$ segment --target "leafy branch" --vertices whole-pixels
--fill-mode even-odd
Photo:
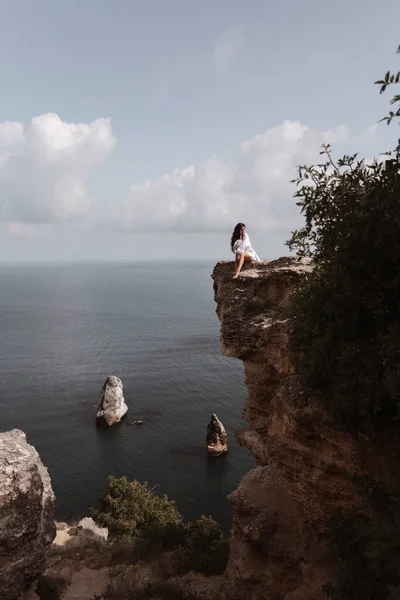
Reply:
[[[387,72],[384,79],[376,81],[375,84],[380,85],[380,95],[386,91],[387,87],[393,84],[400,84],[400,71],[395,74],[388,71]],[[379,121],[386,121],[388,126],[394,117],[400,117],[400,107],[395,111],[390,111],[388,115]],[[400,102],[400,94],[396,94],[390,102],[392,106]],[[400,44],[397,50],[397,54],[400,54]]]

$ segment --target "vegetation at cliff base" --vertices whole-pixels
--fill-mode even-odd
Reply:
[[[117,478],[110,475],[107,487],[98,509],[92,511],[93,516],[101,526],[108,527],[110,541],[129,545],[139,559],[150,559],[167,551],[173,551],[175,555],[176,572],[181,573],[194,571],[210,575],[221,574],[225,569],[228,556],[229,545],[218,523],[210,517],[204,516],[193,522],[184,522],[174,502],[164,495],[157,495],[147,484],[129,480],[125,477]]]
[[[181,516],[174,502],[170,501],[166,495],[160,496],[152,492],[147,483],[140,483],[136,481],[128,481],[127,477],[117,478],[110,475],[106,490],[100,502],[100,509],[92,511],[97,521],[109,529],[111,539],[129,542],[142,535],[145,530],[163,530],[172,525],[179,523]]]
[[[325,145],[321,151],[322,163],[312,166],[300,166],[298,170],[296,198],[305,219],[304,227],[292,233],[288,246],[300,256],[311,256],[315,266],[313,273],[295,295],[293,303],[293,348],[299,359],[299,368],[311,393],[323,400],[324,406],[339,425],[353,429],[365,424],[378,425],[399,418],[400,375],[400,146],[370,163],[353,155],[334,160],[331,146]],[[388,72],[379,83],[383,92],[389,86],[400,82],[400,72],[394,75]],[[400,115],[400,108],[386,117],[387,122]],[[400,103],[400,96],[395,95],[391,104]]]
[[[330,583],[324,586],[324,590],[327,595],[335,600],[400,600],[400,516],[398,508],[398,490],[386,490],[381,486],[371,481],[372,489],[370,499],[372,510],[370,516],[356,511],[349,511],[341,514],[337,513],[331,521],[324,536],[325,539],[342,568],[335,583]]]

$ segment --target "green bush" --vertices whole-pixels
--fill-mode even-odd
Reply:
[[[143,534],[144,530],[162,529],[168,526],[178,524],[181,520],[181,516],[174,503],[168,499],[166,495],[158,496],[150,490],[147,483],[142,484],[136,481],[128,481],[126,477],[118,478],[110,476],[108,480],[108,485],[101,502],[99,510],[92,510],[93,517],[103,526],[109,528],[110,540],[129,542]]]
[[[293,233],[287,245],[301,256],[313,257],[314,271],[292,297],[292,346],[298,361],[299,369],[313,397],[319,399],[338,427],[355,430],[385,427],[400,419],[400,148],[400,142],[397,148],[369,164],[353,155],[334,162],[330,145],[324,146],[321,153],[325,158],[320,165],[299,167],[296,197],[305,219],[305,227]],[[368,486],[360,486],[369,515],[355,511],[336,515],[330,524],[324,537],[341,568],[337,580],[324,586],[325,594],[336,600],[394,600],[400,597],[400,529],[399,490],[386,491],[374,482],[368,482]],[[383,93],[390,84],[400,84],[400,74],[387,73],[378,83]],[[400,113],[400,108],[392,110],[385,119],[388,124]],[[400,95],[394,95],[391,105],[400,105]]]
[[[376,513],[371,517],[356,512],[337,515],[330,525],[326,535],[326,540],[341,565],[341,570],[335,583],[330,583],[323,587],[327,596],[336,600],[395,600],[395,590],[400,588],[400,522],[391,511],[386,513]]]
[[[179,546],[178,553],[181,572],[194,571],[202,573],[206,575],[221,575],[225,570],[228,558],[229,549],[229,545],[228,541],[223,534],[219,524],[210,517],[202,516],[199,520],[190,523],[185,526],[185,536],[184,543]]]
[[[153,524],[143,527],[141,534],[134,541],[134,553],[141,559],[150,559],[160,554],[165,551],[175,550],[185,543],[186,535],[186,530],[185,525],[181,522],[176,523],[169,523],[165,525],[159,524]]]
[[[177,571],[181,573],[195,571],[209,575],[220,574],[224,571],[227,563],[229,546],[219,524],[210,517],[203,516],[195,522],[184,523],[181,516],[174,503],[165,496],[157,496],[147,485],[134,481],[128,481],[126,477],[119,478],[109,477],[108,484],[99,510],[92,510],[92,513],[99,524],[109,528],[109,540],[125,549],[127,544],[131,547],[133,556],[140,560],[149,560],[166,551],[175,551]]]
[[[400,148],[395,149],[385,160],[376,160],[370,165],[356,156],[346,156],[335,162],[329,145],[323,147],[324,160],[319,166],[299,166],[296,197],[305,219],[305,227],[293,233],[287,245],[301,256],[311,256],[315,266],[313,272],[293,297],[293,319],[292,344],[299,361],[299,369],[312,393],[323,400],[326,409],[338,423],[350,428],[387,422],[398,417],[400,388]],[[400,79],[400,73],[395,76],[388,73],[380,83],[384,88]],[[400,97],[395,96],[394,102],[399,101]]]

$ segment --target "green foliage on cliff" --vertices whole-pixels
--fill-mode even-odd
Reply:
[[[165,496],[158,496],[150,490],[147,483],[142,484],[137,481],[128,481],[126,477],[118,478],[110,476],[108,480],[108,484],[100,504],[100,509],[92,511],[95,519],[105,527],[109,528],[111,539],[129,542],[143,534],[144,530],[162,529],[180,522],[181,516],[174,503]]]
[[[184,541],[178,549],[178,556],[181,572],[194,571],[202,573],[206,575],[219,575],[224,572],[228,560],[229,548],[229,544],[227,539],[223,534],[219,524],[210,517],[202,516],[199,520],[183,525],[184,531]]]
[[[324,590],[331,599],[338,600],[391,600],[400,599],[400,512],[398,506],[398,491],[385,491],[382,487],[376,485],[370,491],[371,515],[367,515],[354,511],[336,515],[332,520],[324,537],[341,565],[341,570],[336,581],[325,586]]]
[[[299,358],[300,369],[311,392],[323,399],[324,405],[337,423],[350,428],[360,427],[362,423],[383,423],[398,417],[400,388],[400,147],[369,164],[353,155],[334,161],[331,148],[328,144],[322,150],[323,162],[314,166],[301,166],[298,170],[296,198],[305,218],[305,226],[293,233],[287,245],[301,256],[311,256],[315,265],[314,272],[295,295],[293,305],[293,348]],[[389,71],[383,80],[377,82],[384,92],[387,86],[400,81],[400,72],[393,76]],[[389,114],[388,122],[400,114],[398,110]],[[400,96],[395,95],[391,104],[400,103]]]
[[[394,84],[400,84],[400,71],[396,73],[391,73],[389,70],[385,75],[383,79],[374,83],[381,86],[380,91],[381,94],[385,92],[388,87]],[[392,119],[400,117],[400,94],[395,94],[389,103],[395,108],[389,112],[388,116],[384,117],[382,120],[387,122],[387,126],[391,123]],[[397,49],[397,53],[400,54],[400,44]]]
[[[296,198],[305,218],[304,227],[292,233],[288,246],[300,256],[311,256],[315,266],[313,272],[293,297],[292,307],[293,313],[292,345],[298,359],[299,367],[311,394],[321,402],[338,427],[354,430],[386,427],[399,419],[400,407],[400,142],[397,147],[371,163],[358,159],[357,154],[334,161],[330,145],[322,147],[322,163],[312,166],[301,166],[298,170]],[[335,515],[325,535],[325,540],[340,565],[340,572],[336,581],[325,586],[328,597],[338,600],[394,600],[400,597],[400,527],[399,490],[386,490],[369,481],[368,489],[360,488],[369,514],[353,511]],[[400,75],[387,72],[383,79],[376,82],[382,94],[391,85],[400,84]],[[393,109],[385,119],[388,124],[400,115],[400,95],[394,95],[391,101]]]
[[[109,528],[109,538],[111,542],[118,542],[131,545],[132,550],[139,559],[149,559],[165,551],[175,551],[177,572],[197,571],[209,575],[224,572],[228,556],[229,545],[218,523],[211,518],[204,516],[194,522],[184,523],[176,505],[164,495],[159,497],[146,483],[142,484],[136,481],[128,481],[127,477],[117,478],[110,475],[108,484],[98,510],[92,510],[93,516],[100,525]]]

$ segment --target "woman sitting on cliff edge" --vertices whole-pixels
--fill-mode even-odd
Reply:
[[[235,255],[235,271],[233,279],[237,278],[245,261],[260,261],[260,259],[252,247],[249,236],[246,232],[246,226],[242,223],[238,223],[234,229],[231,240],[231,247],[232,251]]]

